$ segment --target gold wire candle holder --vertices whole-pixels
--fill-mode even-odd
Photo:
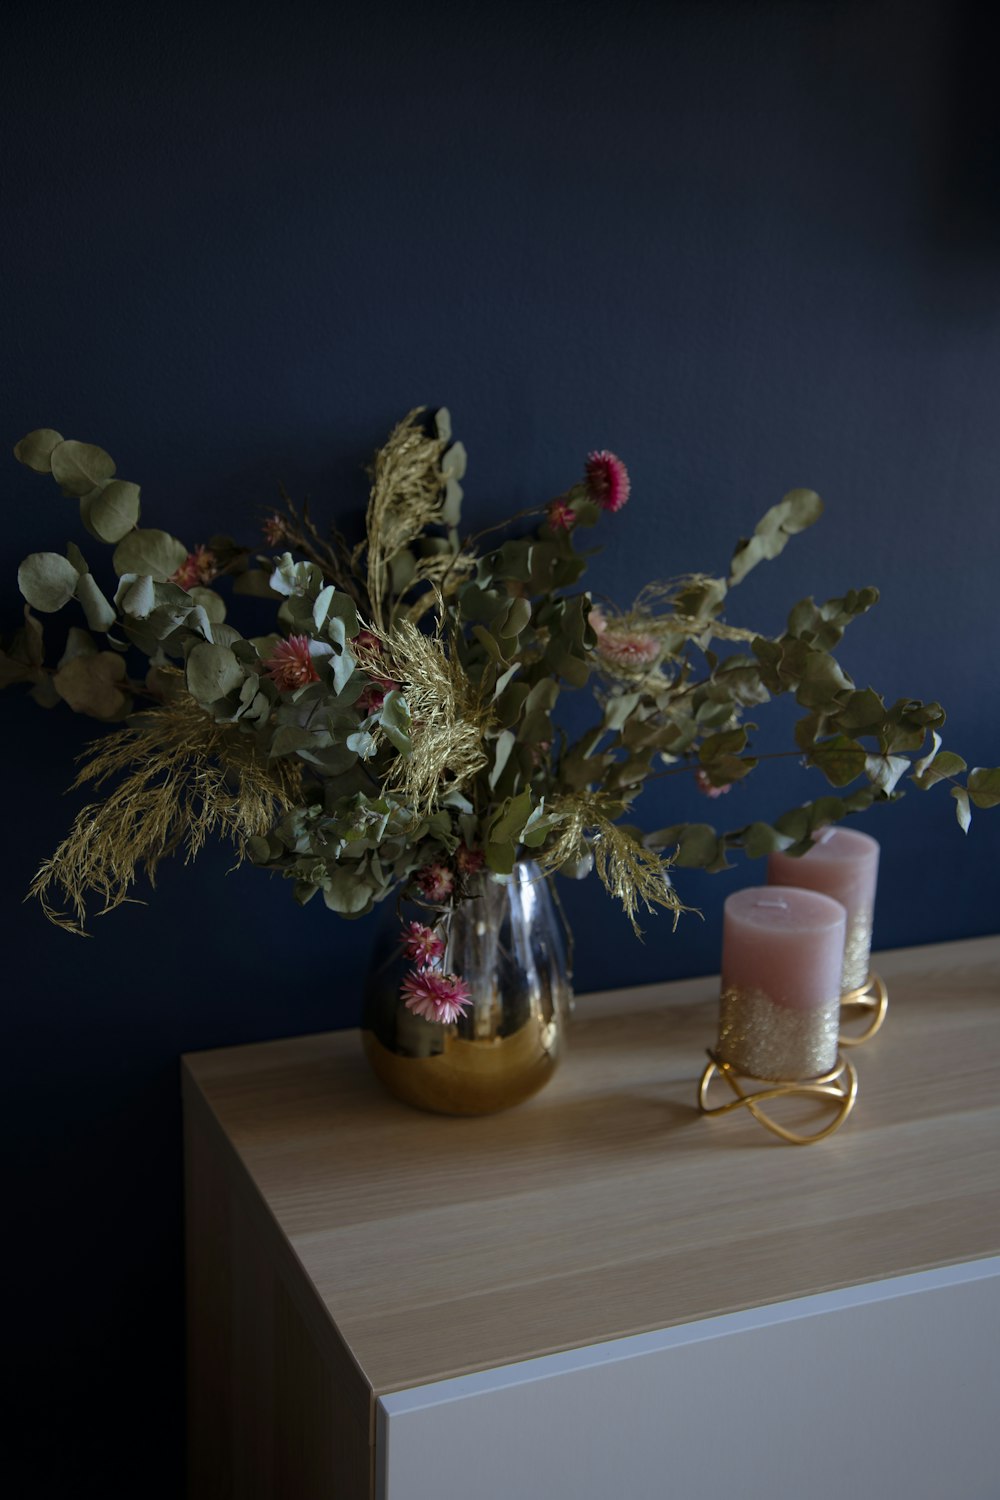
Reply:
[[[882,1027],[888,1008],[888,991],[884,980],[872,970],[863,984],[842,994],[840,1016],[840,1045],[844,1048],[856,1047],[869,1041]],[[844,1024],[858,1021],[858,1011],[867,1023],[860,1032],[844,1032]]]
[[[761,1080],[741,1073],[710,1049],[706,1049],[709,1060],[699,1083],[698,1101],[701,1112],[709,1116],[723,1116],[744,1108],[761,1126],[786,1143],[794,1145],[810,1145],[826,1138],[838,1129],[850,1115],[856,1101],[858,1086],[857,1074],[850,1061],[838,1053],[835,1067],[814,1078],[797,1080]],[[814,1100],[822,1103],[832,1110],[832,1118],[812,1131],[794,1130],[774,1119],[763,1106],[773,1101],[792,1098]],[[720,1104],[709,1103],[709,1092],[716,1076],[727,1085],[733,1097]],[[744,1085],[748,1082],[762,1085],[749,1093]]]

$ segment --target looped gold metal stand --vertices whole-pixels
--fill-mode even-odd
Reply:
[[[883,1024],[888,1008],[888,996],[886,984],[879,975],[872,971],[863,985],[841,995],[841,1017],[840,1046],[846,1048],[859,1046],[874,1037]],[[870,1017],[867,1026],[858,1034],[845,1034],[843,1028],[844,1021],[855,1019],[850,1013],[857,1010]]]
[[[747,1079],[709,1049],[707,1054],[710,1060],[702,1075],[699,1086],[699,1107],[706,1115],[724,1115],[744,1107],[766,1129],[786,1142],[795,1145],[807,1145],[820,1141],[838,1129],[853,1109],[858,1089],[857,1075],[850,1061],[838,1055],[837,1064],[832,1070],[814,1079],[780,1081],[750,1080],[764,1085],[753,1093],[746,1092],[742,1086]],[[806,1098],[828,1101],[835,1110],[832,1120],[815,1132],[805,1134],[787,1128],[770,1117],[761,1106],[769,1101],[791,1097]],[[709,1105],[707,1098],[713,1080],[717,1074],[728,1086],[735,1097],[720,1105]]]

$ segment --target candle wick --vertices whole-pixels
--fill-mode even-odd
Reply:
[[[824,845],[831,838],[832,838],[836,830],[832,827],[827,827],[820,835],[817,842]]]
[[[788,904],[785,900],[778,898],[773,899],[759,899],[754,904],[758,907],[788,909]]]

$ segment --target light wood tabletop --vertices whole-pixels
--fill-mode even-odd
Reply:
[[[874,963],[890,986],[890,1014],[880,1035],[852,1054],[861,1079],[857,1109],[839,1133],[805,1150],[782,1145],[742,1114],[708,1120],[696,1110],[696,1083],[714,1036],[719,981],[707,978],[581,998],[577,1004],[568,1059],[546,1091],[511,1112],[473,1120],[420,1114],[386,1096],[365,1065],[357,1031],[315,1035],[188,1056],[184,1081],[189,1118],[214,1137],[225,1177],[263,1210],[374,1395],[573,1347],[1000,1252],[1000,936],[880,954]]]

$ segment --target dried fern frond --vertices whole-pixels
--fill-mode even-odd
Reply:
[[[415,572],[405,591],[408,595],[420,583],[432,585],[406,607],[406,617],[416,624],[436,604],[440,609],[443,601],[453,596],[476,568],[476,559],[466,552],[441,554],[418,560]]]
[[[440,465],[448,441],[426,435],[419,422],[424,408],[415,408],[396,426],[374,460],[372,484],[366,518],[367,544],[367,584],[374,624],[381,629],[386,623],[384,607],[390,581],[389,564],[396,555],[423,533],[427,526],[440,521],[445,497],[445,481]]]
[[[711,591],[720,589],[720,599],[725,597],[726,590],[723,581],[706,574],[694,573],[663,581],[654,581],[644,586],[624,620],[637,624],[641,621],[645,628],[666,633],[676,632],[678,627],[707,643],[712,638],[723,640],[749,642],[757,638],[760,632],[726,624],[715,616],[708,614],[693,615],[678,607],[684,595],[702,588]],[[657,607],[667,609],[667,614],[655,614]]]
[[[444,791],[463,788],[489,763],[485,737],[493,722],[492,708],[467,676],[454,651],[448,651],[443,635],[425,635],[410,620],[402,620],[389,629],[376,631],[384,649],[368,663],[363,654],[359,664],[378,675],[387,675],[401,684],[410,713],[412,752],[398,759],[387,784],[391,789],[399,791],[418,813],[425,813]]]
[[[598,875],[607,891],[619,900],[637,935],[642,936],[636,916],[641,906],[651,914],[658,905],[672,912],[675,929],[680,915],[686,910],[672,886],[668,872],[671,861],[656,851],[647,848],[630,832],[613,821],[610,814],[620,806],[598,793],[583,793],[576,796],[556,799],[550,812],[558,824],[554,840],[538,859],[543,871],[553,871],[565,864],[581,860],[592,849]]]
[[[216,725],[188,696],[180,696],[143,716],[142,724],[126,727],[93,743],[91,757],[74,782],[73,790],[88,783],[100,788],[113,778],[123,777],[103,801],[89,804],[78,813],[68,836],[38,871],[30,888],[51,922],[83,936],[88,895],[100,898],[105,913],[128,901],[140,866],[153,886],[159,862],[183,844],[187,863],[201,850],[210,834],[221,833],[235,844],[238,861],[244,857],[246,839],[266,832],[301,796],[301,765],[291,760],[265,761],[250,738],[231,726]],[[53,890],[61,892],[64,911],[53,905]]]

